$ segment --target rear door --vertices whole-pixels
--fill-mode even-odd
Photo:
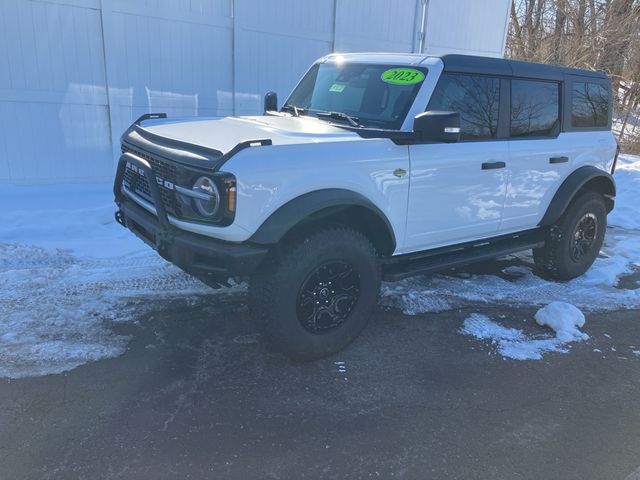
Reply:
[[[511,79],[509,157],[507,170],[509,174],[506,191],[506,198],[503,219],[500,229],[502,233],[524,230],[535,227],[543,215],[554,194],[571,169],[573,153],[566,140],[560,135],[561,125],[561,83],[557,81],[522,79]]]
[[[580,77],[564,75],[564,89],[560,82],[514,78],[511,82],[511,109],[508,171],[509,175],[503,220],[500,230],[504,233],[537,227],[560,185],[572,172],[584,165],[592,165],[609,172],[616,147],[611,131],[610,111],[611,107],[610,84],[606,78]]]

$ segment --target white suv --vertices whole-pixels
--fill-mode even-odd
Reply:
[[[175,265],[217,287],[231,277],[249,277],[249,306],[270,340],[293,359],[314,359],[342,349],[362,331],[376,302],[381,279],[391,281],[532,248],[540,274],[566,280],[585,273],[599,253],[615,195],[614,171],[618,147],[611,132],[611,83],[604,73],[499,59],[456,55],[432,56],[402,54],[332,54],[315,62],[279,110],[275,93],[265,95],[265,115],[216,119],[167,119],[165,114],[145,114],[125,132],[114,189],[118,220]]]

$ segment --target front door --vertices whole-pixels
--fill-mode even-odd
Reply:
[[[507,178],[508,142],[498,139],[498,115],[500,108],[500,79],[488,76],[447,73],[443,73],[429,103],[428,110],[458,111],[461,118],[461,140],[457,143],[418,144],[409,146],[411,172],[406,235],[403,249],[405,253],[495,236],[500,226],[504,207]]]
[[[506,172],[505,167],[508,155],[507,142],[471,142],[467,143],[420,145],[410,146],[411,174],[405,252],[417,251],[496,235],[501,222],[505,198]]]

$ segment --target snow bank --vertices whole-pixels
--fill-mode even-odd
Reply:
[[[579,330],[579,327],[583,327],[585,323],[585,316],[579,309],[569,303],[563,302],[555,301],[537,311],[534,318],[539,326],[548,326],[556,332],[556,338],[562,342],[568,342],[576,340],[586,340],[590,337]]]
[[[110,185],[71,185],[27,187],[3,186],[0,191],[0,261],[0,377],[14,378],[63,372],[88,362],[119,355],[124,352],[128,339],[113,332],[117,323],[134,321],[151,308],[150,298],[165,300],[178,297],[228,294],[229,290],[215,291],[166,262],[133,235],[116,223]]]
[[[614,175],[617,186],[617,192],[615,208],[608,217],[609,224],[628,229],[640,230],[640,156],[625,155],[621,155]]]
[[[3,185],[0,189],[0,205],[9,207],[0,210],[0,243],[12,243],[40,247],[50,250],[59,250],[81,257],[108,258],[148,252],[148,248],[142,242],[119,225],[114,220],[115,206],[113,199],[112,186],[108,184],[96,184],[72,185],[51,185],[25,186]]]

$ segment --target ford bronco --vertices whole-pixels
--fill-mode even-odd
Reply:
[[[617,146],[611,131],[611,83],[604,73],[502,59],[457,55],[373,54],[326,55],[312,65],[280,109],[274,92],[266,94],[264,115],[221,118],[168,118],[163,113],[142,115],[124,134],[114,188],[118,220],[169,261],[212,286],[224,285],[228,278],[249,278],[249,308],[270,341],[293,359],[310,360],[336,352],[350,343],[364,329],[378,297],[381,280],[392,281],[530,249],[540,275],[563,281],[583,274],[593,264],[604,239],[608,213],[614,207]]]

